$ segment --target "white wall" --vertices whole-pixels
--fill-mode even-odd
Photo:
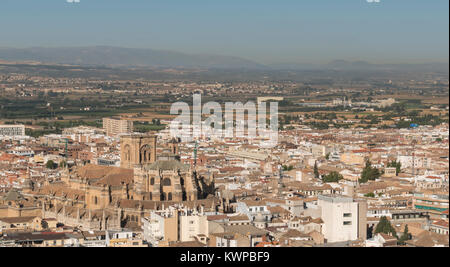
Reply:
[[[328,243],[341,242],[353,240],[357,240],[358,228],[358,203],[352,201],[346,202],[332,202],[319,199],[318,204],[321,208],[322,212],[322,219],[324,222],[323,233]],[[351,214],[351,217],[344,217],[344,214]],[[344,225],[344,222],[349,222],[351,225]]]

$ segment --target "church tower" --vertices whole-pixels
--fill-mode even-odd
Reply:
[[[122,136],[120,141],[121,151],[121,167],[131,169],[137,166],[155,162],[156,160],[156,155],[157,137],[153,135],[148,135],[141,134],[137,135],[130,135]]]

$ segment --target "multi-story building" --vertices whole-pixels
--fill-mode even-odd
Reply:
[[[323,234],[328,243],[352,241],[359,239],[366,240],[367,230],[366,225],[367,203],[355,201],[353,198],[339,195],[318,195],[318,205],[321,209],[321,217],[324,223],[323,228]]]
[[[203,212],[203,210],[199,211],[195,209],[191,209],[179,207],[170,207],[164,210],[152,211],[149,217],[142,219],[144,239],[153,246],[168,245],[174,242],[185,242],[199,240],[202,236],[204,237],[208,236],[208,224],[207,217]]]
[[[110,247],[146,247],[146,246],[142,241],[144,240],[135,237],[132,231],[106,231],[106,245]]]
[[[133,122],[131,121],[118,118],[103,118],[103,128],[108,136],[113,136],[121,134],[127,134],[132,133],[133,129]]]
[[[244,214],[248,216],[252,222],[253,222],[258,215],[262,215],[263,216],[265,221],[270,221],[272,217],[271,213],[270,212],[267,208],[266,202],[262,201],[242,200],[244,201],[241,201],[237,202],[236,211],[238,213]]]
[[[427,212],[430,217],[436,219],[440,218],[442,213],[449,209],[449,197],[448,192],[443,191],[423,190],[422,191],[418,191],[414,193],[413,202],[413,207],[418,210]]]
[[[25,126],[23,125],[0,125],[0,136],[9,136],[7,137],[16,136],[25,136]]]

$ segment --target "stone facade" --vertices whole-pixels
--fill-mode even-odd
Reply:
[[[85,229],[96,230],[119,229],[123,227],[138,227],[141,223],[141,218],[149,215],[152,210],[164,209],[164,205],[180,204],[197,206],[202,205],[208,210],[215,211],[221,204],[214,196],[214,182],[212,177],[205,178],[201,177],[188,165],[182,164],[177,158],[178,149],[177,142],[173,139],[167,146],[169,152],[158,156],[156,152],[157,136],[141,135],[129,135],[121,137],[121,167],[104,166],[89,164],[64,170],[60,181],[37,188],[28,193],[31,201],[35,201],[32,212],[26,212],[25,215],[33,215],[38,213],[43,218],[53,218],[62,224]],[[8,210],[0,209],[7,216],[25,216],[12,212],[12,206]],[[16,199],[20,196],[13,192],[9,194],[8,199]]]
[[[131,169],[137,166],[142,166],[142,165],[155,162],[157,155],[156,156],[157,136],[145,135],[129,135],[121,137],[120,146],[121,144],[121,167]]]

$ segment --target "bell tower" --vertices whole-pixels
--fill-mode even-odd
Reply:
[[[173,138],[169,143],[170,153],[175,154],[173,155],[177,155],[179,154],[179,150],[178,145],[179,141],[177,139]]]
[[[120,141],[121,151],[121,167],[131,169],[138,165],[142,165],[155,162],[156,160],[156,153],[157,137],[153,135],[146,135],[140,134],[138,135],[130,135],[122,136]]]

